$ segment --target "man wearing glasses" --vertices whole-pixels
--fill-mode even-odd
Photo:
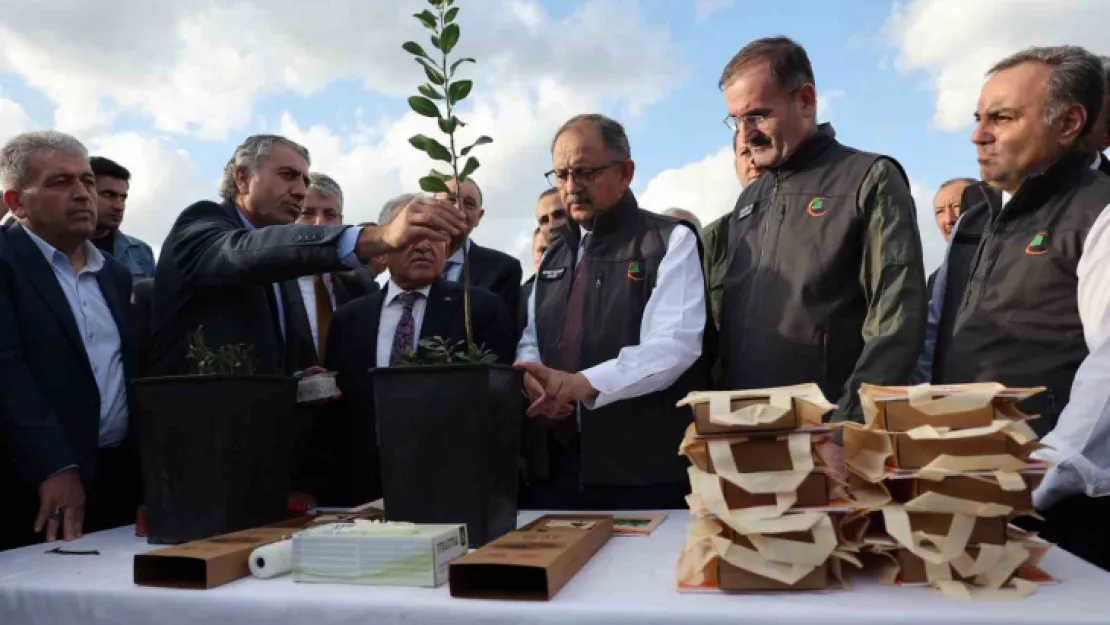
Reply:
[[[629,188],[635,169],[625,131],[618,122],[598,114],[576,116],[559,128],[552,147],[553,169],[547,175],[571,216],[543,257],[529,306],[528,324],[517,351],[518,364],[528,370],[524,380],[531,399],[529,428],[547,426],[547,463],[531,465],[531,506],[546,509],[668,509],[684,505],[686,464],[675,452],[690,419],[689,412],[674,405],[690,391],[707,387],[708,373],[703,356],[708,314],[697,234],[688,224],[640,208]]]
[[[889,157],[861,152],[838,143],[831,125],[816,123],[817,98],[813,72],[805,50],[790,39],[778,37],[752,41],[726,65],[719,84],[730,112],[725,122],[750,149],[754,164],[764,170],[762,177],[744,189],[730,218],[728,261],[720,316],[721,356],[720,388],[747,389],[815,382],[838,408],[826,417],[832,421],[861,418],[857,390],[861,382],[886,385],[907,384],[923,340],[927,300],[920,239],[908,182],[900,165]]]
[[[111,255],[130,271],[133,282],[154,277],[155,261],[152,250],[145,242],[121,232],[120,227],[124,218],[129,190],[130,172],[119,164],[105,157],[94,156],[90,158],[90,163],[96,179],[97,196],[96,201],[97,223],[92,242],[101,252]]]

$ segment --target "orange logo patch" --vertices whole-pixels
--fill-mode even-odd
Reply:
[[[814,217],[822,216],[827,210],[823,203],[826,198],[818,197],[814,197],[807,206],[807,214]]]

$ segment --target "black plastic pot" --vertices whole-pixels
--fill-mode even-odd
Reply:
[[[293,377],[271,376],[206,375],[136,379],[133,394],[142,465],[149,542],[153,544],[177,544],[277,522],[286,519],[292,462],[291,451],[296,430],[297,382]]]
[[[419,523],[466,523],[471,547],[475,549],[516,528],[521,429],[526,407],[522,389],[523,370],[501,365],[446,365],[385,368],[371,370],[380,455],[381,479],[387,517],[391,520]]]

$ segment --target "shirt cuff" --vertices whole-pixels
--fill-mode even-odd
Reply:
[[[615,361],[610,360],[580,372],[587,380],[594,389],[598,390],[598,395],[592,399],[581,402],[587,409],[592,410],[603,407],[620,398],[612,396],[615,392],[621,390],[613,383],[612,378],[615,373]]]
[[[364,265],[356,255],[355,250],[360,232],[359,228],[352,226],[348,226],[340,235],[337,247],[337,255],[340,261],[347,267],[351,269],[356,269]]]

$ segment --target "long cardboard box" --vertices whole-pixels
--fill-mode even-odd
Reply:
[[[827,588],[829,579],[828,563],[816,568],[793,584],[788,584],[752,573],[729,563],[721,558],[717,559],[717,579],[719,589],[723,591],[771,591],[794,590],[821,590]],[[774,536],[781,539],[806,543],[814,542],[812,532],[787,532]],[[750,549],[755,548],[748,538],[727,528],[724,535],[737,544]]]
[[[479,549],[451,563],[449,571],[450,592],[453,597],[544,601],[552,599],[613,535],[613,517],[605,515],[545,515],[517,531],[508,533]]]
[[[920,479],[888,479],[885,484],[893,499],[900,503],[905,503],[930,492],[966,500],[1010,506],[1017,513],[1034,510],[1032,493],[1044,476],[1036,473],[1020,475],[1026,486],[1026,490],[1012,491],[1004,490],[998,483],[989,479],[979,479],[968,477],[955,476],[936,481]]]

